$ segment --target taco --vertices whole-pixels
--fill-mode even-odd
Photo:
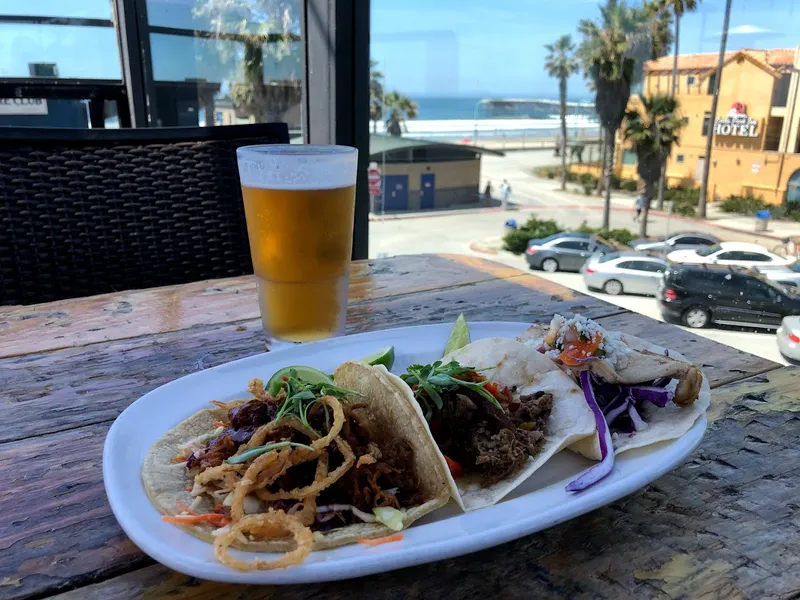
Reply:
[[[710,406],[710,389],[708,381],[699,369],[679,353],[658,347],[631,335],[606,330],[594,321],[582,316],[567,319],[556,314],[550,324],[534,324],[517,339],[541,352],[576,380],[597,405],[609,430],[615,453],[681,437]],[[598,435],[581,441],[569,448],[598,461],[604,457]]]
[[[198,538],[214,543],[217,559],[238,570],[282,567],[300,562],[311,551],[390,535],[446,503],[450,494],[447,475],[436,450],[414,408],[398,399],[397,391],[375,367],[351,361],[340,366],[334,374],[334,384],[305,382],[292,370],[276,396],[270,396],[261,380],[252,380],[248,389],[255,398],[227,403],[215,402],[169,430],[147,453],[141,474],[148,497],[167,520]],[[244,562],[228,553],[228,546],[259,552],[288,551],[280,560]]]
[[[594,418],[578,386],[549,360],[533,349],[510,339],[491,338],[477,341],[451,353],[431,365],[412,365],[400,378],[383,370],[384,376],[394,385],[427,425],[430,437],[436,442],[439,460],[447,466],[453,497],[464,510],[472,510],[496,503],[531,475],[559,450],[594,432]]]

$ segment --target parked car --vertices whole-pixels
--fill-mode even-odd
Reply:
[[[781,265],[771,265],[755,267],[754,270],[758,272],[770,280],[775,282],[784,287],[796,288],[800,287],[800,261],[787,266]]]
[[[689,250],[700,249],[712,245],[720,243],[720,240],[710,234],[689,232],[681,232],[659,237],[656,239],[647,239],[643,238],[634,240],[629,244],[634,250],[647,251],[663,254],[679,250]]]
[[[721,265],[692,265],[670,264],[664,276],[657,295],[660,310],[665,320],[678,321],[689,327],[702,328],[712,323],[747,326],[768,329],[777,329],[785,316],[800,315],[800,295],[781,287],[757,273],[742,267]]]
[[[800,317],[796,316],[788,316],[783,319],[781,325],[777,331],[777,343],[779,350],[784,357],[794,361],[800,361]]]
[[[591,256],[584,265],[581,270],[586,284],[589,289],[601,290],[610,295],[618,295],[624,293],[636,294],[655,295],[659,284],[668,265],[665,259],[643,252],[613,252],[606,254],[599,254]]]
[[[565,271],[579,271],[590,255],[597,253],[603,254],[615,251],[612,245],[598,237],[585,234],[559,234],[560,238],[552,236],[539,240],[530,240],[524,256],[532,269],[541,269],[548,272]]]
[[[680,250],[669,253],[667,259],[676,263],[734,265],[752,267],[763,265],[788,265],[795,259],[782,257],[768,251],[763,247],[755,243],[737,242],[722,242],[697,250]]]

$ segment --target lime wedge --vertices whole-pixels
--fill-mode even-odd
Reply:
[[[465,346],[470,343],[470,335],[467,323],[462,312],[458,317],[455,322],[444,350],[443,356],[448,354]]]
[[[334,382],[331,376],[317,369],[306,366],[289,366],[281,369],[272,375],[267,384],[267,390],[272,397],[277,396],[281,389],[284,377],[288,377],[292,370],[296,371],[296,377],[306,382],[314,384],[317,383],[325,383],[333,385]]]
[[[384,365],[389,371],[392,368],[395,357],[395,350],[393,346],[388,346],[360,359],[361,362],[365,362],[370,365]]]

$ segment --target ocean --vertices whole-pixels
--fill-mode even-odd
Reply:
[[[407,137],[446,141],[473,142],[477,140],[524,140],[530,138],[555,138],[560,136],[559,102],[551,99],[517,98],[509,100],[474,97],[422,97],[411,97],[419,105],[417,118],[406,121]],[[597,119],[592,102],[569,102],[567,124],[569,137],[596,137],[599,133]],[[383,123],[378,123],[377,132],[383,133]]]

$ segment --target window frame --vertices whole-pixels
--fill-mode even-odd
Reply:
[[[369,65],[370,7],[354,0],[302,0],[301,26],[305,72],[301,88],[301,106],[304,143],[348,145],[359,149],[352,259],[364,259],[368,257],[369,199],[367,185],[367,168],[369,160]],[[30,16],[11,16],[0,18],[0,22],[17,22],[114,27],[117,34],[122,74],[121,81],[88,80],[0,78],[0,97],[88,99],[91,126],[104,128],[103,104],[105,100],[116,100],[121,127],[151,127],[157,124],[155,85],[153,77],[150,34],[166,28],[149,25],[146,0],[113,0],[113,19],[94,19]]]

